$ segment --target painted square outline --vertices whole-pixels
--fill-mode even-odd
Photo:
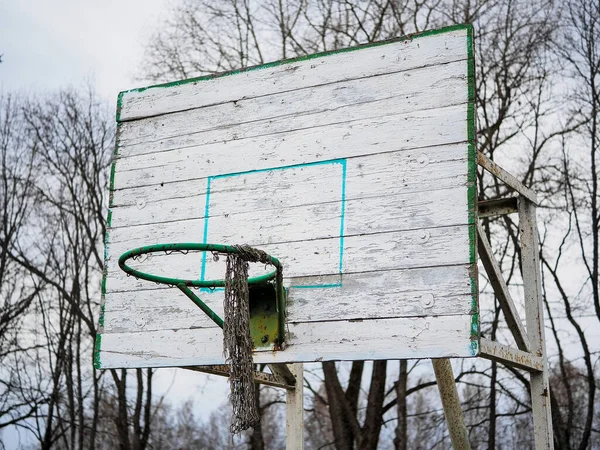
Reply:
[[[339,158],[331,160],[297,164],[245,171],[226,174],[213,175],[207,178],[206,195],[204,217],[203,243],[207,244],[208,234],[209,216],[211,185],[212,180],[257,173],[268,172],[276,170],[282,170],[316,166],[331,164],[340,164],[342,168],[341,185],[341,199],[340,218],[339,241],[339,258],[338,275],[342,275],[343,271],[344,238],[345,216],[346,190],[347,168],[347,158]],[[297,285],[289,286],[289,288],[309,289],[314,288],[333,288],[342,286],[341,278],[339,283],[335,283],[304,285]],[[204,251],[203,255],[200,276],[201,281],[205,281],[206,259],[208,254]],[[209,288],[200,288],[204,292],[211,292],[224,289],[222,288],[213,289]]]

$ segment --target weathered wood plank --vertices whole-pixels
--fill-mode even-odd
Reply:
[[[252,170],[262,170],[293,165],[313,163],[335,159],[463,142],[467,141],[467,132],[464,121],[468,105],[463,104],[451,107],[390,116],[383,118],[362,120],[351,123],[329,125],[279,134],[175,149],[154,154],[118,159],[116,163],[115,186],[122,188],[149,185],[201,178],[226,173],[234,173]]]
[[[465,422],[451,364],[449,359],[433,359],[432,363],[447,425],[451,440],[452,448],[456,450],[471,450],[468,431]]]
[[[256,352],[253,359],[257,363],[275,363],[338,360],[415,359],[425,357],[473,357],[470,337],[471,315],[457,316],[383,319],[355,321],[316,322],[289,324],[290,344],[284,351],[270,352]],[[221,329],[170,330],[142,333],[113,333],[102,335],[101,368],[129,367],[176,367],[219,364],[223,364],[222,347],[222,333]]]
[[[109,242],[115,252],[141,245],[145,242],[168,241],[175,235],[190,236],[199,230],[203,231],[207,228],[209,242],[259,242],[263,245],[272,243],[326,238],[340,236],[341,219],[344,215],[344,235],[368,234],[422,228],[468,224],[468,206],[463,187],[439,191],[429,191],[425,195],[405,194],[346,200],[342,205],[341,196],[341,185],[336,192],[332,193],[331,198],[326,192],[313,204],[301,194],[283,200],[278,209],[253,209],[264,197],[263,193],[250,193],[239,198],[239,209],[230,207],[226,199],[232,197],[228,195],[215,195],[215,203],[208,217],[181,220],[166,213],[159,217],[160,211],[143,219],[144,211],[140,211],[140,217],[147,223],[137,226],[126,224],[110,230]],[[137,208],[132,207],[131,216]],[[219,203],[222,197],[224,205]]]
[[[286,450],[304,450],[304,443],[303,396],[303,385],[304,381],[303,366],[302,362],[288,365],[295,379],[295,388],[286,390]]]
[[[257,70],[250,70],[238,74],[234,77],[228,76],[216,78],[206,81],[196,81],[165,87],[160,86],[125,92],[120,95],[120,111],[119,120],[123,121],[169,113],[215,104],[283,92],[318,85],[441,64],[468,58],[465,42],[467,30],[458,30],[433,37],[426,36],[360,50],[360,65],[356,60],[356,53],[352,51],[336,54],[330,57],[292,62]]]
[[[541,279],[541,272],[539,256],[539,241],[536,216],[535,202],[523,198],[519,200],[519,226],[521,241],[521,259],[524,287],[524,293],[527,331],[531,341],[530,352],[542,359],[542,372],[530,372],[531,396],[535,442],[536,450],[548,449],[552,450],[554,445],[549,382],[549,374],[545,339],[544,318],[544,306],[542,298]]]
[[[471,310],[470,299],[469,265],[374,272],[344,275],[340,286],[340,277],[331,277],[300,279],[285,279],[284,284],[288,287],[287,322],[325,321],[333,317],[343,317],[349,319],[369,319],[385,317],[407,317],[469,314]],[[215,327],[214,323],[189,300],[177,291],[173,292],[148,282],[143,282],[144,290],[107,293],[104,314],[104,332],[149,331],[156,330]],[[222,318],[224,291],[205,292],[201,290],[199,297]]]
[[[424,221],[431,225],[439,218],[449,215],[450,207],[458,209],[455,215],[466,214],[467,202],[464,191],[467,175],[459,176],[435,164],[439,178],[435,178],[436,170],[423,168],[424,175],[414,182],[410,175],[415,169],[394,173],[387,171],[369,173],[368,165],[357,168],[352,161],[352,167],[348,168],[345,180],[342,174],[343,167],[338,164],[325,164],[309,168],[302,168],[214,180],[210,184],[211,191],[208,200],[209,225],[211,229],[225,219],[230,223],[244,223],[253,217],[263,226],[274,228],[274,221],[288,216],[291,220],[296,214],[309,214],[304,220],[312,220],[312,215],[340,214],[342,191],[346,191],[344,209],[350,226],[355,227],[367,214],[372,206],[374,213],[371,221],[385,223],[386,219],[377,217],[382,207],[391,212],[400,223],[399,230],[405,221],[414,217],[417,222]],[[191,228],[198,226],[203,229],[207,208],[207,197],[205,193],[179,199],[153,200],[149,194],[139,199],[139,204],[113,207],[110,237],[112,241],[117,228],[127,228],[142,234],[150,227],[154,236],[156,223],[180,222],[178,226]],[[451,164],[453,168],[465,164],[464,160]],[[238,188],[240,182],[246,182],[247,189]],[[331,220],[324,217],[316,217],[318,221]],[[175,196],[177,190],[176,186],[170,188]],[[148,198],[147,204],[142,198]]]
[[[435,108],[447,107],[467,102],[465,61],[423,70],[364,79],[347,83],[314,87],[309,89],[284,93],[279,95],[246,100],[135,121],[120,125],[118,157],[123,158],[185,147],[196,146],[289,132],[321,126],[384,117],[390,114],[403,114]],[[414,83],[412,79],[419,79],[419,83]],[[390,92],[390,86],[394,86],[394,90]]]
[[[346,199],[371,197],[386,194],[411,193],[447,189],[466,185],[467,144],[457,144],[362,156],[345,159],[346,171]],[[256,210],[276,208],[284,204],[294,204],[288,201],[296,192],[303,193],[311,202],[318,201],[321,194],[339,193],[341,182],[341,163],[327,163],[250,173],[221,178],[218,183],[211,183],[210,210],[219,203],[224,209],[235,207],[235,211],[243,211],[239,202],[241,195],[245,202],[254,197],[254,191],[266,192],[259,204],[248,205]],[[153,215],[167,214],[182,218],[203,217],[206,205],[207,178],[114,190],[112,199],[113,227],[144,222],[148,210]],[[124,206],[132,206],[132,212],[117,209]],[[216,194],[232,194],[220,196],[215,202]],[[121,214],[129,214],[120,221]],[[136,214],[141,218],[136,220]]]
[[[295,390],[295,384],[289,384],[280,380],[272,374],[264,372],[254,371],[254,379],[256,383],[287,389]],[[229,377],[229,365],[206,365],[204,366],[193,366],[181,367],[184,369],[226,377]]]
[[[478,202],[478,214],[479,218],[502,216],[518,212],[517,201],[517,197],[508,197],[504,198],[498,198]]]
[[[479,255],[484,266],[489,279],[504,315],[505,319],[519,349],[526,352],[530,351],[530,342],[524,327],[503,276],[501,270],[496,261],[490,244],[481,225],[477,224],[478,238]]]
[[[373,234],[366,237],[362,235],[344,237],[343,249],[343,273],[353,273],[423,267],[466,264],[470,263],[469,238],[469,225]],[[263,245],[250,241],[248,245],[255,245],[276,257],[282,262],[288,277],[301,277],[339,274],[340,266],[340,239],[338,237],[308,241],[278,243]],[[148,272],[167,276],[197,279],[200,271],[201,256],[197,254],[180,255],[174,254],[167,256],[157,256],[140,263],[132,262],[132,266]],[[111,292],[135,289],[141,286],[119,269],[117,263],[119,252],[115,252],[115,257],[107,260],[107,276],[106,291]],[[206,261],[205,279],[222,279],[224,272],[223,261],[215,262],[209,256]],[[264,273],[264,269],[253,265],[250,271],[251,275]],[[185,241],[176,237],[174,241]],[[122,248],[123,252],[128,248]]]
[[[484,338],[480,338],[480,356],[490,360],[502,363],[509,366],[529,371],[543,371],[543,363],[542,358],[515,348],[493,341]]]
[[[286,364],[268,364],[268,367],[271,372],[280,382],[284,382],[293,388],[296,384],[296,379]]]

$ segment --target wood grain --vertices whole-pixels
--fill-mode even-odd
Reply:
[[[287,322],[292,323],[315,321],[325,321],[334,317],[343,317],[347,319],[452,315],[470,314],[470,285],[468,281],[468,267],[464,265],[435,268],[408,269],[350,274],[344,275],[341,285],[334,287],[316,287],[335,284],[339,277],[313,277],[285,279],[286,286],[293,286],[288,289]],[[167,289],[148,289],[154,287],[147,284],[145,290],[107,293],[104,332],[136,332],[162,330],[167,324],[163,318],[169,316],[168,327],[178,329],[215,327],[214,323],[180,292]],[[221,317],[223,317],[223,290],[196,293]],[[303,289],[302,285],[311,287]]]
[[[216,78],[207,82],[201,81],[172,86],[150,88],[122,93],[120,116],[121,121],[148,117],[196,108],[203,106],[234,101],[246,98],[250,98],[312,86],[430,66],[467,59],[466,30],[457,30],[437,36],[397,42],[385,45],[362,49],[358,52],[348,52],[317,59],[312,59],[284,64],[259,70],[251,70],[232,76]]]
[[[279,134],[178,148],[161,152],[119,159],[116,163],[115,185],[121,188],[161,184],[224,174],[266,169],[381,153],[462,142],[467,141],[467,130],[464,118],[467,112],[467,104],[462,104],[449,107],[388,116],[381,118],[360,120],[350,124],[336,124]]]
[[[290,345],[283,351],[255,352],[253,360],[257,363],[280,363],[292,361],[358,360],[419,358],[425,354],[431,357],[472,357],[468,336],[471,323],[470,315],[453,316],[382,319],[355,321],[313,322],[289,324]],[[217,328],[166,330],[138,333],[107,333],[102,336],[102,367],[177,367],[195,365],[200,361],[205,365],[222,364],[222,330]]]
[[[163,150],[274,134],[332,124],[385,116],[392,112],[399,114],[465,103],[469,99],[463,87],[466,81],[463,60],[452,63],[410,71],[312,87],[283,93],[203,107],[182,112],[152,117],[120,125],[119,151],[120,158],[157,152]]]
[[[353,273],[421,267],[466,264],[470,262],[468,225],[449,227],[402,231],[369,235],[346,236],[344,240],[343,265],[343,273]],[[262,245],[249,241],[251,245],[255,245],[276,256],[284,266],[287,277],[301,277],[339,274],[340,238],[336,237],[309,241],[286,242]],[[197,279],[200,272],[201,254],[175,254],[156,256],[141,262],[131,261],[132,266],[149,273],[172,277]],[[120,270],[116,258],[107,260],[107,292],[139,289],[149,285],[147,281],[133,279]],[[207,257],[205,279],[222,279],[225,272],[224,258],[217,262]],[[251,276],[264,273],[264,269],[258,265],[252,265],[249,272]]]

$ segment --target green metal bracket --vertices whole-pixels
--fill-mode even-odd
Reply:
[[[186,286],[186,285],[182,283],[177,285],[178,288],[199,307],[204,313],[208,315],[210,319],[214,321],[222,329],[224,323],[222,318],[220,317]]]
[[[281,336],[283,329],[279,321],[279,310],[278,299],[275,285],[271,283],[267,284],[250,286],[249,291],[250,315],[250,327],[254,348],[259,349],[275,349],[279,347],[281,342]]]

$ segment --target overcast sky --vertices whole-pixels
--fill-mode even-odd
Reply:
[[[99,94],[115,103],[118,92],[144,83],[136,79],[136,73],[145,43],[174,0],[0,0],[0,54],[4,54],[0,68],[0,88],[5,91],[23,90],[34,91],[53,89],[71,84],[78,85],[91,78]]]

